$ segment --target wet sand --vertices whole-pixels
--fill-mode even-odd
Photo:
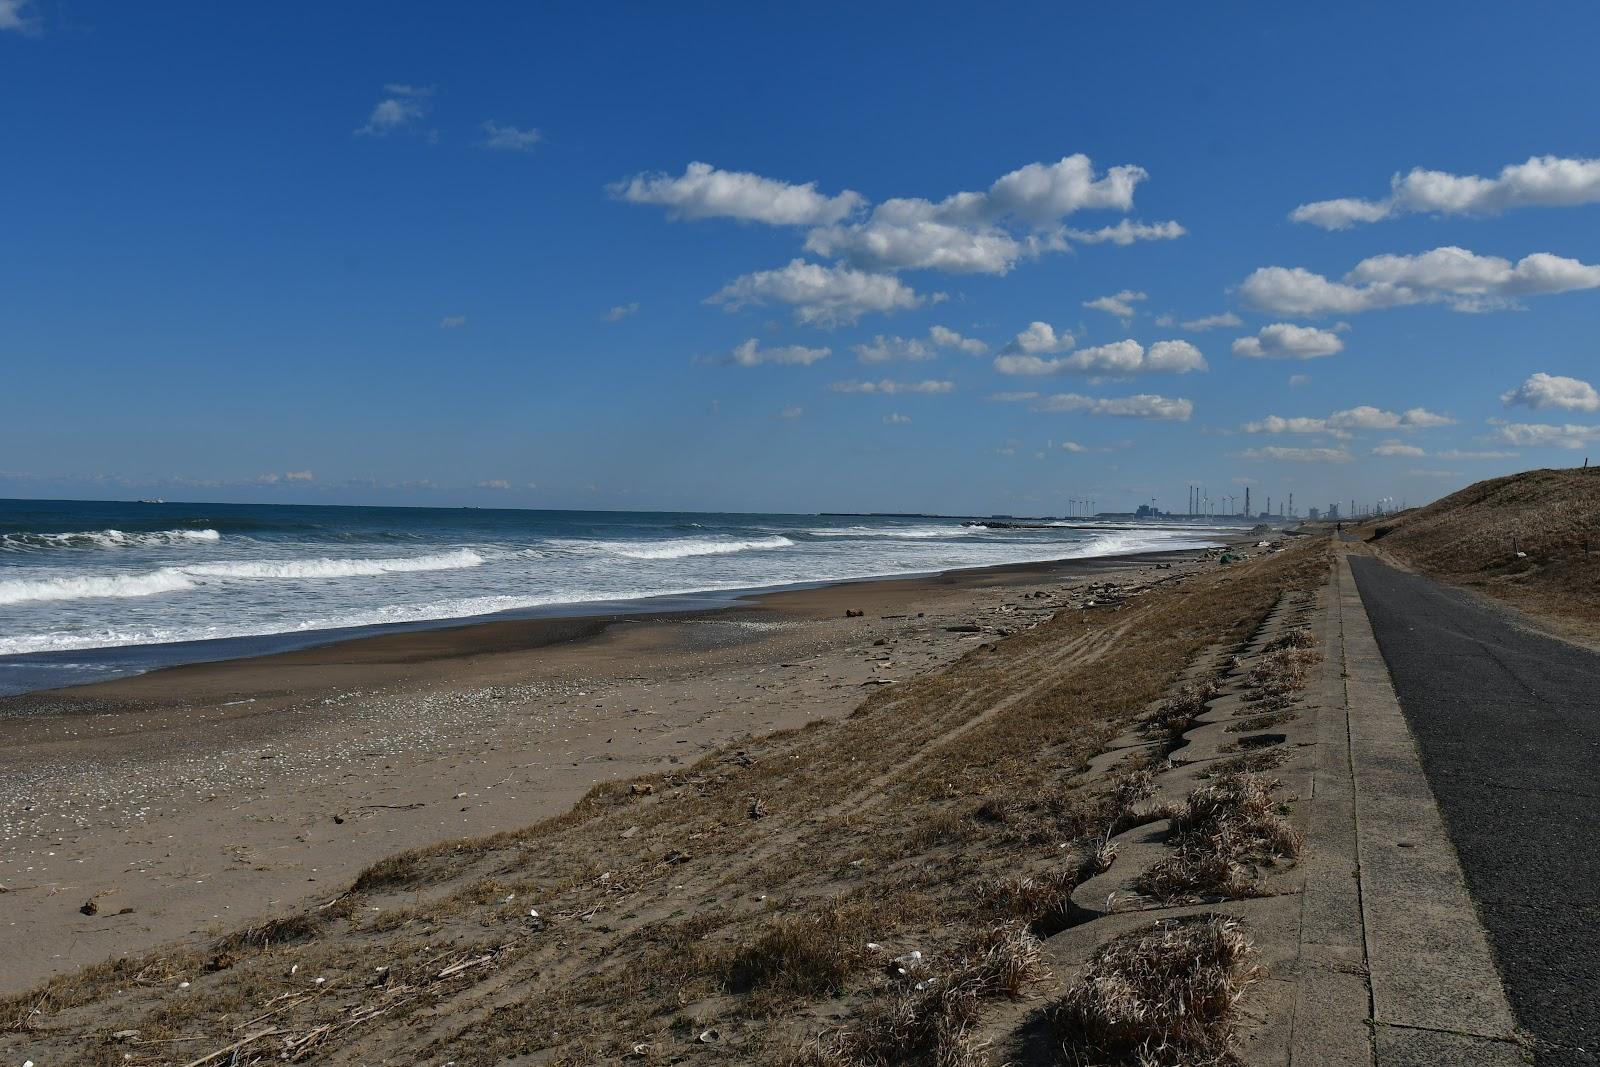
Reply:
[[[1155,582],[1192,570],[1201,553],[1179,552],[960,571],[927,578],[859,582],[764,594],[710,612],[505,621],[382,635],[260,658],[191,665],[75,688],[0,699],[0,888],[0,991],[12,991],[76,966],[242,925],[317,895],[334,896],[362,868],[392,852],[446,838],[520,826],[563,811],[599,781],[660,770],[746,738],[850,712],[873,686],[940,667],[994,634],[1022,628],[1093,595],[1085,587],[1104,580]]]

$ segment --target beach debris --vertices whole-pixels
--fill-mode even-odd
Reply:
[[[633,783],[630,787],[630,794],[637,796],[646,796],[651,795],[655,792],[654,786],[648,783]]]
[[[924,966],[922,953],[917,949],[893,958],[892,965],[893,973],[901,977],[909,976],[913,971],[919,970]]]
[[[98,913],[99,908],[95,898],[90,898],[78,909],[84,916],[92,916]]]
[[[864,611],[855,609],[847,609],[845,615],[846,618],[855,618],[864,617]]]
[[[978,633],[982,632],[982,627],[972,624],[962,624],[960,625],[946,626],[944,631],[954,633]]]
[[[139,1029],[126,1029],[115,1032],[111,1035],[113,1040],[122,1041],[130,1041],[138,1038],[140,1034]]]
[[[623,839],[630,839],[636,835],[639,830],[639,826],[635,824],[624,830],[619,836]]]
[[[749,817],[753,819],[759,819],[765,817],[768,813],[766,808],[761,798],[757,797],[752,797],[749,807]]]
[[[712,1028],[701,1032],[696,1039],[698,1043],[705,1044],[716,1044],[721,1042],[722,1036],[719,1030]]]

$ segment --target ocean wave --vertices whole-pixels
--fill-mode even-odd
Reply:
[[[0,535],[0,548],[32,548],[36,549],[63,548],[128,547],[218,542],[222,538],[217,529],[180,529],[144,532],[125,532],[117,529],[56,533],[17,532]]]
[[[49,579],[24,579],[0,581],[0,605],[34,601],[45,601],[96,598],[123,598],[148,596],[191,588],[195,583],[176,568],[165,568],[151,573],[128,575],[78,576]]]
[[[796,543],[787,537],[777,535],[763,538],[743,540],[701,539],[693,538],[658,541],[610,542],[590,542],[592,546],[606,552],[634,559],[674,559],[698,556],[723,555],[755,550],[767,550],[791,547]]]
[[[852,538],[873,537],[900,539],[927,539],[953,537],[973,536],[974,530],[957,527],[910,527],[906,528],[886,527],[858,527],[842,529],[812,530],[805,531],[813,536],[822,537]]]
[[[412,557],[331,559],[326,558],[247,561],[190,565],[179,568],[184,574],[200,577],[263,579],[333,578],[372,576],[395,573],[460,569],[479,566],[485,562],[483,557],[469,548],[436,554]]]
[[[360,559],[298,559],[249,561],[164,567],[144,574],[118,575],[76,575],[57,578],[0,580],[0,604],[113,597],[120,598],[149,596],[191,589],[203,583],[196,579],[304,579],[376,576],[395,573],[463,569],[483,564],[483,557],[467,548],[438,554],[413,557]]]

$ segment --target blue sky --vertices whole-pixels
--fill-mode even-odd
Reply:
[[[1592,5],[1542,5],[1538,19],[1502,5],[1142,5],[1124,10],[917,5],[472,5],[349,3],[306,7],[0,0],[0,204],[0,495],[632,508],[1059,513],[1068,497],[1182,507],[1187,484],[1313,503],[1385,496],[1418,503],[1492,473],[1577,463],[1600,446],[1600,170],[1591,48],[1600,20]]]

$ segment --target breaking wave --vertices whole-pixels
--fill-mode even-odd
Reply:
[[[18,532],[0,535],[0,548],[81,548],[153,546],[219,542],[222,536],[216,529],[181,529],[130,533],[115,529],[95,531],[48,533]]]
[[[674,559],[700,556],[723,555],[755,550],[767,550],[791,547],[796,543],[784,536],[772,536],[764,538],[743,540],[697,539],[692,538],[651,542],[647,541],[623,542],[592,542],[591,547],[632,559]]]
[[[270,560],[164,567],[145,574],[86,576],[0,581],[0,604],[112,597],[141,597],[190,589],[201,583],[196,579],[301,579],[375,576],[393,573],[462,569],[481,565],[485,559],[471,550],[464,549],[432,555],[400,558]]]

